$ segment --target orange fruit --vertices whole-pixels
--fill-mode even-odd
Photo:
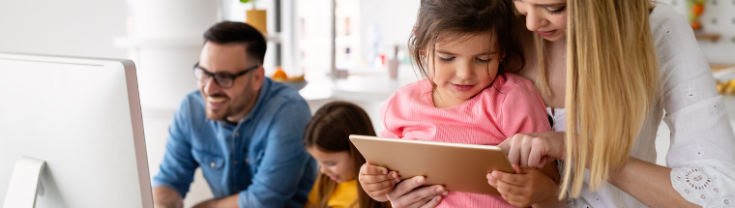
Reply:
[[[284,80],[288,79],[288,77],[286,73],[279,67],[278,66],[276,71],[271,78],[277,80]]]
[[[692,6],[692,13],[697,16],[700,16],[704,11],[704,5],[701,3],[697,3]]]
[[[701,30],[702,28],[702,24],[698,21],[692,21],[690,24],[693,30]]]

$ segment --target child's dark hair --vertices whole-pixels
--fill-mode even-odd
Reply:
[[[424,77],[429,78],[426,68],[429,60],[433,60],[434,45],[448,36],[447,33],[466,34],[470,35],[488,33],[494,36],[496,47],[500,53],[502,58],[499,66],[498,73],[519,71],[525,63],[524,55],[520,44],[514,37],[517,31],[516,26],[518,17],[514,11],[512,0],[421,0],[417,21],[408,45],[413,62]],[[426,54],[426,58],[422,57],[422,53]]]
[[[365,111],[358,106],[354,104],[346,102],[336,101],[327,104],[319,109],[307,125],[303,139],[305,148],[310,148],[314,147],[321,151],[328,152],[337,152],[348,151],[354,162],[356,173],[359,173],[359,169],[366,161],[361,154],[349,140],[349,135],[354,134],[376,136],[370,119]],[[326,208],[329,199],[336,187],[337,183],[331,180],[324,174],[320,174],[316,183],[317,198],[321,200],[316,205],[321,208]],[[367,194],[359,183],[357,185],[358,196],[357,203],[360,208],[379,208],[390,207],[387,203],[379,202],[374,200]]]

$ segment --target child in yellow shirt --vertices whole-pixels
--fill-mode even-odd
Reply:
[[[304,145],[309,153],[317,160],[320,166],[320,173],[308,197],[308,201],[303,207],[329,208],[378,208],[391,207],[388,203],[375,201],[366,194],[360,184],[355,181],[360,168],[366,161],[363,157],[349,140],[349,134],[370,135],[376,135],[368,115],[359,107],[351,103],[343,102],[332,102],[319,109],[307,125],[304,135]]]

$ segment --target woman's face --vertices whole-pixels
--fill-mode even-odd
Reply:
[[[334,152],[326,152],[319,149],[315,147],[308,147],[307,150],[318,162],[320,166],[320,172],[328,176],[332,180],[336,182],[340,183],[352,180],[356,178],[356,172],[353,160],[348,151]]]
[[[528,30],[536,32],[545,39],[552,42],[565,39],[566,37],[567,25],[566,0],[514,0],[514,4],[519,13],[520,13],[526,17],[526,26]]]

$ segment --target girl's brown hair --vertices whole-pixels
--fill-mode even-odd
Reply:
[[[414,30],[409,40],[408,46],[414,63],[425,78],[430,77],[426,68],[429,62],[434,60],[434,44],[446,38],[451,34],[482,35],[488,33],[494,36],[495,46],[501,56],[498,73],[519,71],[525,63],[524,55],[519,43],[515,38],[518,31],[515,24],[519,17],[515,14],[511,0],[422,0]]]
[[[357,173],[366,160],[349,140],[349,135],[354,134],[376,136],[371,121],[366,112],[356,105],[351,103],[346,102],[336,101],[327,104],[318,110],[309,122],[306,127],[303,139],[305,148],[317,147],[320,151],[329,152],[337,152],[348,151],[354,163],[354,170]],[[324,174],[320,174],[315,185],[316,196],[319,200],[316,205],[320,208],[326,208],[329,199],[333,192],[337,188],[337,183]],[[353,204],[358,204],[360,208],[379,208],[390,207],[387,203],[379,202],[374,200],[367,195],[359,183],[357,183],[357,190],[358,196],[357,201]]]

